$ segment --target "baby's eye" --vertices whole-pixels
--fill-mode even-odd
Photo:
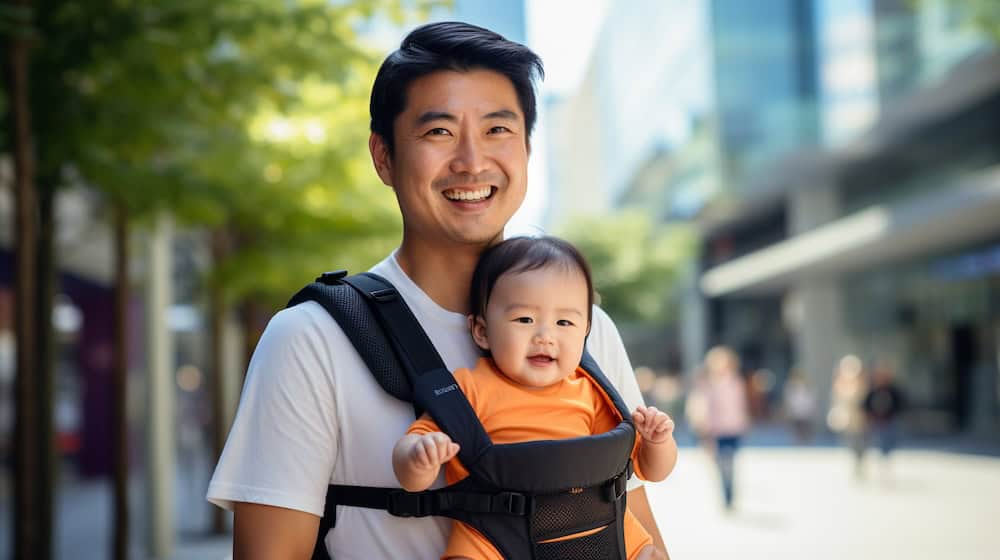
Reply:
[[[557,321],[557,325],[560,326],[573,326],[574,324],[571,320],[562,319]]]
[[[527,324],[533,323],[533,319],[530,317],[519,317],[514,319],[515,322]]]

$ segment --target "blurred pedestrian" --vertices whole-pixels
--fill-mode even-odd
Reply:
[[[747,386],[748,390],[748,408],[751,419],[757,422],[766,422],[770,420],[772,415],[772,404],[776,383],[776,376],[770,369],[760,368],[749,374]]]
[[[707,373],[703,367],[695,372],[684,403],[684,416],[699,445],[703,446],[710,452],[714,452],[714,445],[709,434],[707,391]]]
[[[746,384],[740,373],[740,362],[735,352],[724,346],[713,347],[706,355],[705,364],[707,375],[705,386],[705,401],[707,405],[707,433],[715,442],[715,458],[720,478],[725,506],[727,510],[732,510],[735,491],[735,457],[743,437],[750,425]]]
[[[812,438],[813,420],[816,410],[816,399],[812,388],[808,383],[799,368],[794,368],[789,378],[786,382],[783,392],[783,405],[785,416],[791,426],[796,442],[800,444],[806,443]]]
[[[898,445],[899,434],[898,419],[905,405],[903,393],[896,383],[894,368],[887,362],[882,362],[877,364],[873,372],[873,380],[871,389],[866,393],[863,403],[863,407],[870,427],[870,432],[883,457],[884,473],[888,476],[888,461],[891,453]]]
[[[827,419],[828,427],[837,434],[852,452],[854,459],[854,473],[857,478],[861,478],[865,472],[863,467],[867,433],[867,418],[862,406],[867,394],[867,385],[861,361],[857,356],[847,355],[840,360],[835,370],[831,394],[831,404]]]

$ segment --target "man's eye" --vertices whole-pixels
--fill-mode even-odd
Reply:
[[[497,125],[489,129],[489,134],[498,134],[503,133],[510,132],[509,128],[505,126]]]
[[[533,319],[529,317],[519,317],[515,319],[515,322],[527,324],[533,323]]]
[[[429,130],[425,134],[430,136],[441,135],[448,135],[451,133],[447,129],[438,127],[439,128],[434,128]]]

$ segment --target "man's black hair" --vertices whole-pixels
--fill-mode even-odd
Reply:
[[[524,45],[508,40],[496,33],[470,24],[458,22],[439,22],[424,25],[415,29],[404,38],[399,49],[391,53],[382,64],[375,79],[370,100],[371,131],[379,135],[386,144],[391,156],[394,152],[394,120],[405,110],[407,87],[416,79],[440,70],[466,71],[476,69],[492,70],[506,76],[514,86],[525,121],[528,141],[536,119],[536,101],[533,78],[537,75],[540,79],[545,75],[541,59]]]
[[[511,238],[489,248],[482,253],[473,274],[470,292],[470,314],[484,318],[490,296],[499,278],[505,274],[514,274],[543,268],[549,266],[559,266],[569,270],[578,270],[583,276],[586,282],[588,298],[587,306],[588,332],[592,319],[593,293],[592,276],[590,266],[580,251],[567,241],[551,236],[532,237],[523,236]]]

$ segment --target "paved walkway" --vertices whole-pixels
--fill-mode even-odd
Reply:
[[[701,449],[682,448],[679,464],[669,479],[648,489],[672,559],[801,559],[820,560],[831,559],[983,560],[1000,558],[1000,458],[962,455],[933,451],[899,450],[886,469],[878,456],[869,457],[867,478],[855,481],[847,452],[837,448],[746,448],[737,457],[737,504],[732,514],[723,510],[713,462]]]

